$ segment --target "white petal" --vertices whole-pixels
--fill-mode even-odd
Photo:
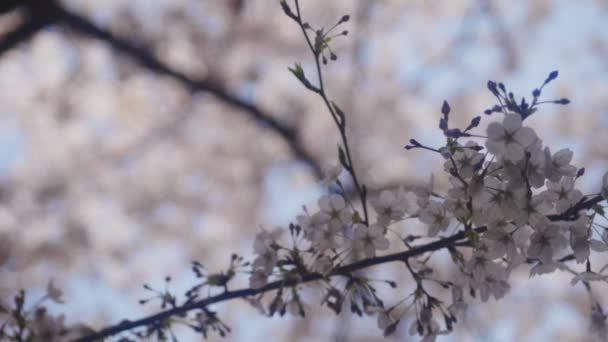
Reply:
[[[533,129],[529,127],[522,127],[522,128],[518,130],[514,137],[519,143],[525,147],[530,146],[536,140],[537,136]]]
[[[592,239],[590,242],[590,248],[597,252],[603,252],[608,251],[608,246],[602,241],[596,239]]]
[[[379,237],[373,240],[375,248],[378,250],[384,250],[389,248],[389,241],[387,238],[383,237]]]
[[[554,156],[553,157],[553,161],[558,165],[567,165],[572,159],[573,155],[573,151],[569,149],[563,149],[561,150],[556,152]]]
[[[520,115],[516,114],[507,114],[504,119],[503,124],[504,128],[509,132],[514,132],[520,129],[522,125],[522,120]]]
[[[504,128],[500,123],[496,122],[493,122],[488,125],[487,130],[487,135],[489,140],[501,140],[504,134]]]

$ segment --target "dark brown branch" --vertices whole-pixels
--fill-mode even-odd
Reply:
[[[28,40],[40,30],[46,26],[53,23],[56,18],[55,6],[53,5],[53,1],[43,1],[31,0],[29,1],[11,1],[4,3],[0,6],[0,13],[4,13],[23,8],[25,9],[24,21],[14,29],[0,38],[0,56],[22,43]]]
[[[48,23],[35,20],[27,20],[18,26],[12,31],[1,37],[0,42],[0,55],[14,48],[19,44],[28,40]]]
[[[15,9],[23,5],[25,1],[21,0],[3,0],[0,4],[0,14],[4,14],[14,10]]]
[[[263,287],[258,289],[247,288],[233,291],[227,291],[221,294],[161,312],[145,318],[134,321],[125,321],[117,325],[109,327],[93,334],[74,340],[74,342],[88,342],[97,341],[110,336],[132,329],[160,322],[167,319],[172,316],[183,314],[189,311],[203,308],[215,303],[221,302],[233,299],[249,297],[288,286],[316,281],[324,278],[324,276],[318,273],[310,273],[303,276],[300,282],[290,282],[281,280],[270,283]],[[428,252],[435,251],[448,247],[465,238],[465,231],[461,231],[451,236],[401,252],[362,260],[338,268],[329,276],[346,276],[355,271],[381,264],[398,261],[404,261],[408,259]],[[479,233],[485,232],[486,228],[482,227],[475,230]]]

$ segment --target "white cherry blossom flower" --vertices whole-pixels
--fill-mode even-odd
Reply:
[[[342,240],[341,235],[340,237],[341,230],[331,225],[324,225],[319,227],[313,231],[310,240],[314,248],[320,252],[324,251],[328,249],[335,249],[341,246]]]
[[[564,177],[558,182],[547,181],[547,190],[543,193],[555,206],[558,213],[562,213],[578,202],[583,196],[580,191],[574,188],[574,178],[570,177]]]
[[[542,146],[539,140],[535,140],[537,141],[526,149],[526,151],[529,152],[529,158],[524,158],[518,162],[520,169],[525,171],[528,183],[535,188],[541,188],[545,183],[545,154],[543,153]]]
[[[521,225],[527,223],[534,228],[545,225],[546,219],[546,214],[551,210],[551,206],[547,201],[546,197],[541,195],[537,195],[529,199],[525,199],[517,203],[521,206],[521,215],[517,217],[514,217],[514,220]]]
[[[473,282],[472,287],[476,289],[479,293],[482,301],[484,302],[489,300],[490,296],[493,296],[496,300],[500,299],[505,296],[510,289],[510,285],[506,280],[506,276],[503,274],[486,274],[485,279]]]
[[[320,208],[319,217],[319,221],[329,224],[333,227],[342,229],[344,225],[352,223],[352,213],[342,196],[335,194],[329,194],[321,197],[318,202]]]
[[[503,184],[502,187],[503,188],[500,206],[501,212],[505,218],[514,220],[520,225],[526,222],[529,216],[523,211],[522,205],[528,202],[526,199],[527,190],[523,187],[514,187],[509,184]]]
[[[417,197],[417,204],[421,209],[427,206],[433,193],[434,189],[434,175],[432,172],[429,178],[429,182],[421,186],[416,186],[413,190]]]
[[[399,202],[401,207],[402,207],[406,214],[414,215],[418,213],[421,208],[417,202],[418,198],[414,191],[404,189],[403,187],[399,187],[396,193],[396,197],[398,202]]]
[[[591,250],[599,252],[604,252],[608,250],[608,248],[603,241],[592,239],[592,232],[591,228],[592,220],[589,216],[583,215],[572,223],[568,223],[566,227],[570,229],[570,246],[572,249],[577,262],[581,263],[586,261],[590,254]]]
[[[458,285],[454,284],[451,289],[452,299],[452,304],[448,305],[448,310],[452,315],[456,316],[461,312],[465,311],[468,305],[464,300],[464,292],[463,287]]]
[[[260,270],[268,275],[271,272],[278,258],[276,248],[276,241],[283,231],[280,227],[276,227],[273,231],[269,232],[264,229],[259,233],[256,236],[254,243],[254,252],[258,255],[253,262],[252,266],[254,270]]]
[[[450,220],[447,215],[446,210],[442,204],[438,202],[434,201],[430,201],[427,206],[423,209],[419,215],[419,220],[429,226],[428,235],[432,237],[437,235],[438,232],[447,229],[450,222]]]
[[[495,271],[495,265],[490,256],[485,252],[481,250],[476,250],[471,257],[466,263],[465,267],[469,274],[470,273],[473,279],[484,279],[487,273],[491,273]]]
[[[297,224],[301,227],[305,238],[312,241],[314,235],[317,230],[322,229],[322,226],[326,223],[322,222],[326,219],[317,213],[313,214],[315,215],[310,215],[306,207],[304,207],[304,215],[296,215],[296,220]]]
[[[256,236],[254,243],[254,252],[257,254],[261,254],[265,253],[269,249],[274,249],[273,246],[282,233],[282,228],[278,227],[269,232],[263,228]]]
[[[543,263],[548,264],[552,262],[555,254],[567,246],[567,240],[563,235],[559,226],[554,224],[550,224],[543,227],[538,227],[531,237],[531,242],[527,252],[528,257],[534,259],[538,259]]]
[[[508,259],[515,259],[518,253],[517,248],[518,245],[514,237],[514,233],[517,229],[515,225],[504,220],[502,220],[489,225],[489,229],[483,234],[483,240],[488,248],[488,255],[492,260],[506,255]]]
[[[470,275],[469,282],[472,288],[478,291],[483,302],[488,300],[491,295],[498,299],[502,298],[510,288],[509,284],[506,282],[507,276],[507,270],[500,265],[492,261],[488,254],[482,251],[478,250],[473,255],[469,261],[465,264],[465,268]]]
[[[544,164],[545,174],[546,178],[553,182],[559,182],[560,178],[563,176],[575,177],[577,171],[576,166],[570,165],[573,155],[572,150],[568,149],[563,149],[558,151],[551,157],[550,147],[545,147],[544,154],[545,152],[545,166]]]
[[[257,271],[260,271],[266,274],[270,274],[276,263],[278,259],[277,252],[273,249],[268,249],[263,253],[258,255],[254,260],[252,264],[252,268]]]
[[[446,209],[452,213],[455,217],[460,218],[467,216],[469,214],[468,203],[468,196],[466,196],[466,191],[461,187],[453,187],[448,191],[448,195],[444,203]],[[456,179],[455,177],[451,177],[450,180]]]
[[[368,258],[375,256],[376,250],[384,250],[389,248],[389,240],[384,236],[385,228],[377,224],[373,224],[368,227],[362,224],[358,223],[354,227],[353,251],[361,252]]]
[[[545,173],[544,169],[545,161],[545,156],[542,150],[542,146],[540,141],[538,139],[524,150],[528,154],[523,158],[515,162],[505,159],[502,162],[503,171],[502,174],[508,180],[511,187],[528,187],[528,185],[534,188],[541,188],[545,183]]]
[[[486,223],[503,219],[503,212],[502,208],[505,198],[503,188],[506,186],[493,177],[487,177],[484,185],[478,196],[473,197],[473,211],[475,223],[480,226],[486,224]]]
[[[380,224],[386,226],[395,221],[402,219],[405,214],[405,209],[404,204],[391,190],[385,190],[381,192],[379,197],[375,199],[370,201],[372,205],[376,211],[378,215],[377,219]]]
[[[468,141],[464,147],[460,147],[460,150],[456,151],[453,155],[451,160],[447,160],[444,164],[444,169],[449,172],[455,166],[458,173],[460,177],[467,179],[473,176],[475,169],[483,159],[483,154],[476,151],[475,149],[478,145],[472,141]]]
[[[324,172],[324,177],[321,182],[324,187],[328,187],[330,186],[336,181],[343,170],[343,166],[339,162],[335,162],[337,163],[330,164],[325,167]]]
[[[524,154],[524,149],[532,144],[537,139],[536,134],[530,127],[522,127],[522,120],[520,115],[516,114],[507,114],[502,123],[494,122],[488,125],[486,146],[489,152],[495,155],[503,157],[511,161],[515,162],[523,158]]]

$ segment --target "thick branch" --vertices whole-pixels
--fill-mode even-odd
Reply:
[[[21,6],[27,7],[24,21],[14,29],[0,38],[0,55],[5,53],[14,48],[19,44],[28,40],[40,30],[46,26],[53,23],[56,18],[55,6],[52,1],[45,2],[39,1],[32,1],[9,1],[0,5],[0,13],[4,13],[21,8]]]

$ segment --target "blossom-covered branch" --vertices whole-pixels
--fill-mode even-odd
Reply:
[[[145,318],[133,321],[128,321],[103,329],[98,332],[77,339],[73,342],[91,342],[117,334],[128,330],[161,322],[173,316],[177,316],[193,310],[199,310],[213,304],[234,299],[241,299],[254,296],[284,287],[288,287],[337,276],[349,277],[353,272],[377,265],[398,261],[405,262],[410,258],[449,247],[455,243],[465,239],[464,230],[453,235],[427,244],[414,247],[405,251],[361,260],[347,265],[342,266],[337,268],[329,274],[325,275],[316,272],[304,274],[300,279],[282,280],[275,281],[258,288],[246,288],[237,290],[229,291],[194,302],[158,313]],[[482,233],[486,228],[480,228],[475,231]]]
[[[343,168],[333,168],[324,179],[330,191],[319,198],[314,208],[305,208],[287,228],[261,229],[253,243],[254,260],[248,261],[236,254],[231,255],[229,266],[220,272],[210,272],[198,260],[191,264],[196,283],[180,295],[169,290],[170,277],[166,278],[163,291],[144,285],[152,295],[139,303],[160,302],[161,312],[135,321],[126,321],[99,331],[82,334],[74,341],[93,341],[128,331],[138,338],[156,337],[163,340],[173,335],[172,325],[183,324],[206,337],[213,332],[225,337],[231,329],[210,306],[236,298],[244,299],[266,316],[289,314],[304,317],[309,312],[310,300],[305,301],[301,293],[308,283],[316,281],[320,304],[339,314],[346,306],[353,314],[375,316],[384,337],[392,334],[409,318],[409,333],[428,341],[451,332],[472,300],[501,300],[511,288],[510,280],[515,270],[524,269],[532,276],[561,271],[572,274],[571,284],[582,282],[589,292],[592,282],[608,283],[608,265],[599,265],[595,255],[608,252],[608,227],[597,220],[605,217],[605,201],[608,197],[608,172],[603,176],[601,190],[585,195],[576,185],[586,170],[573,165],[573,151],[566,148],[554,152],[525,121],[545,104],[568,105],[569,99],[541,100],[544,88],[559,76],[557,71],[550,72],[542,84],[531,92],[531,99],[519,98],[501,82],[489,81],[486,86],[497,102],[483,113],[493,119],[484,130],[479,130],[483,115],[474,117],[466,127],[454,127],[451,106],[445,100],[439,110],[438,131],[446,143],[427,145],[411,138],[405,148],[434,154],[442,163],[448,189],[435,189],[433,176],[427,185],[407,189],[401,186],[385,190],[368,201],[365,186],[358,181],[346,133],[346,115],[328,96],[323,82],[322,65],[338,58],[331,48],[332,39],[346,35],[347,30],[332,36],[332,31],[349,20],[344,15],[330,28],[315,28],[303,19],[298,0],[291,4],[284,0],[279,2],[287,16],[299,26],[314,58],[318,82],[313,85],[299,62],[289,69],[307,90],[319,95],[336,124],[342,141],[338,149],[338,162],[350,175],[361,203],[353,203],[339,177]],[[371,279],[357,271],[396,261],[402,263],[410,277],[407,284],[413,291],[395,300],[380,297],[376,288],[381,284],[397,288],[395,279]],[[16,299],[18,316],[9,321],[7,335],[19,340],[41,334],[34,328],[28,331],[22,303]],[[594,330],[606,333],[605,316],[600,301],[593,299],[590,309]],[[448,277],[435,270],[433,259],[444,248],[451,257],[452,274]],[[249,276],[249,287],[229,290],[239,273]],[[60,322],[53,334],[64,337],[66,331]],[[394,252],[383,255],[392,247]]]

